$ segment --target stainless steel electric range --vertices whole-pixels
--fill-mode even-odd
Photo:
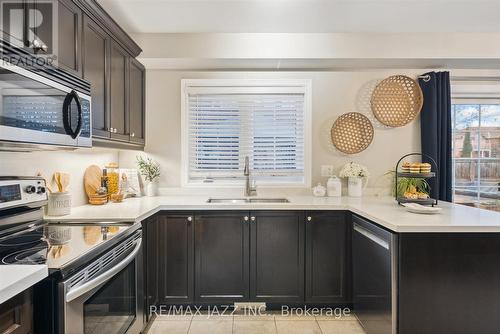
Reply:
[[[139,224],[132,222],[49,222],[43,221],[43,208],[47,200],[44,180],[39,178],[11,178],[1,177],[0,183],[0,265],[20,264],[24,265],[45,264],[49,267],[49,277],[34,287],[33,295],[35,333],[89,334],[93,333],[116,334],[131,334],[140,333],[144,326],[142,263],[142,231]]]

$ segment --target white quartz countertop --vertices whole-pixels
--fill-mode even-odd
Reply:
[[[27,289],[48,276],[48,269],[46,265],[5,265],[0,267],[0,304],[4,303],[4,302]]]
[[[500,232],[500,213],[444,202],[439,202],[438,207],[443,208],[439,214],[431,215],[416,214],[407,212],[404,207],[398,205],[392,197],[381,196],[383,197],[370,196],[359,198],[340,197],[342,198],[303,196],[280,196],[287,198],[291,203],[257,203],[241,204],[223,203],[211,204],[206,202],[209,196],[183,195],[181,196],[165,196],[132,198],[126,199],[121,203],[111,203],[101,206],[86,205],[73,208],[70,215],[59,217],[46,216],[47,220],[68,222],[73,220],[102,221],[141,221],[159,211],[164,210],[321,210],[348,210],[374,222],[394,232],[422,233],[429,232],[452,232],[456,233],[467,232]]]

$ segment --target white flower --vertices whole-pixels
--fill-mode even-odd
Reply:
[[[366,167],[362,165],[352,162],[351,162],[344,165],[339,174],[339,176],[343,178],[352,177],[369,177],[369,173]]]

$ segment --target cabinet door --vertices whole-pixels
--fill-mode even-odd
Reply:
[[[108,98],[109,86],[109,69],[108,65],[109,51],[109,44],[110,40],[108,35],[92,20],[85,16],[84,19],[84,67],[83,78],[91,83],[91,94],[92,98],[91,105],[92,118],[93,136],[97,137],[106,138],[110,138],[110,118]]]
[[[162,214],[158,216],[159,226],[158,234],[160,239],[159,254],[157,254],[159,261],[159,283],[160,303],[188,304],[193,302],[194,282],[194,277],[193,273],[194,265],[194,219],[192,215],[184,213],[178,214]]]
[[[128,116],[128,103],[127,99],[128,85],[128,56],[125,50],[114,41],[111,41],[110,62],[110,99],[111,121],[111,138],[119,140],[128,141],[129,139]]]
[[[350,272],[347,259],[349,258],[349,238],[350,229],[346,220],[346,212],[309,212],[306,218],[306,302],[317,303],[332,303],[349,302],[348,292],[349,288]]]
[[[143,237],[145,242],[144,253],[144,268],[146,268],[144,280],[145,284],[144,294],[145,298],[145,308],[146,320],[150,321],[150,312],[151,306],[158,305],[158,281],[159,273],[158,275],[159,251],[159,225],[157,216],[154,216],[143,222]]]
[[[131,59],[130,63],[129,80],[129,113],[130,135],[130,141],[139,144],[144,144],[145,114],[145,70],[143,65],[135,59]]]
[[[217,212],[202,214],[195,217],[195,265],[195,296],[197,302],[212,303],[227,303],[248,300],[249,294],[249,223],[244,218],[249,212]]]
[[[0,306],[0,333],[17,334],[27,334],[32,333],[33,312],[32,295],[32,289],[28,289],[3,303]]]
[[[27,47],[30,45],[30,42],[28,34],[29,10],[34,9],[33,5],[23,1],[14,1],[12,2],[6,2],[2,4],[2,9],[1,13],[2,17],[2,40],[17,48],[24,49],[29,52],[33,50]],[[2,52],[9,52],[6,50],[2,50]]]
[[[1,6],[2,24],[3,36],[2,40],[17,48],[22,49],[32,55],[37,54],[46,54],[53,55],[55,50],[53,43],[55,42],[53,38],[53,5],[51,1],[27,1],[21,0],[19,1],[2,1]],[[41,46],[43,45],[45,49],[35,47],[35,45]],[[8,49],[1,52],[9,53]],[[22,62],[18,65],[28,65]]]
[[[81,55],[82,21],[82,10],[70,0],[59,0],[58,5],[58,66],[79,76],[82,76]],[[91,48],[91,52],[96,51]]]
[[[286,303],[287,302],[304,302],[304,216],[302,212],[294,212],[271,211],[267,212],[251,212],[251,223],[250,292],[251,299],[257,301]]]

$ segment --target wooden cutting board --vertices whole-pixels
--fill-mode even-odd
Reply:
[[[84,177],[84,185],[85,191],[88,197],[95,194],[98,188],[99,190],[101,183],[102,171],[100,167],[96,165],[91,165],[85,170]]]

